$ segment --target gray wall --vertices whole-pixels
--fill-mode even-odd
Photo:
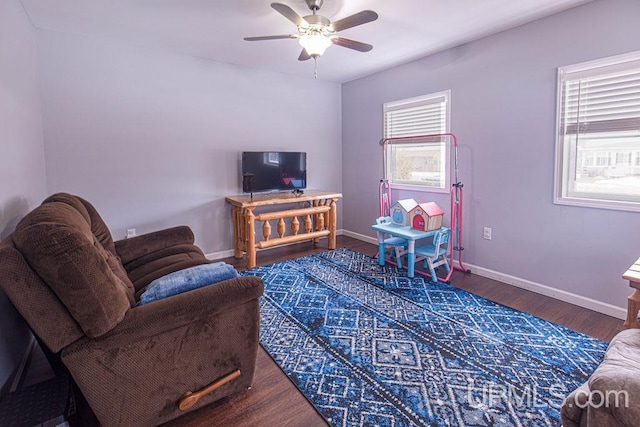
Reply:
[[[239,157],[242,150],[283,150],[308,152],[308,188],[341,191],[341,85],[299,77],[257,70],[115,42],[42,30],[37,30],[41,78],[48,192],[66,191],[83,196],[96,206],[117,239],[123,237],[127,228],[136,228],[138,234],[180,224],[191,225],[198,243],[207,254],[229,250],[233,248],[231,212],[223,197],[241,193]]]
[[[40,100],[38,90],[36,43],[35,32],[28,20],[18,0],[3,0],[0,4],[0,205],[0,238],[6,237],[13,229],[22,216],[41,201],[45,194],[45,172]],[[0,290],[0,388],[4,386],[19,364],[30,338],[30,334],[26,326],[6,297]]]
[[[640,49],[640,3],[636,0],[598,0],[568,11],[343,85],[343,157],[344,229],[373,237],[369,224],[378,214],[377,186],[382,174],[382,154],[378,143],[382,134],[382,103],[452,89],[451,125],[460,142],[461,178],[465,185],[465,259],[471,264],[620,307],[625,307],[629,288],[620,276],[640,254],[640,213],[561,206],[552,204],[555,148],[556,67],[628,52]],[[393,193],[394,198],[412,197],[420,201],[435,200],[448,210],[448,198],[426,193]],[[493,227],[493,241],[482,240],[482,226]]]

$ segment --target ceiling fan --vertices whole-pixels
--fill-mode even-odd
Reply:
[[[317,13],[325,0],[304,0],[313,15],[301,16],[290,7],[281,3],[271,3],[271,7],[297,26],[298,34],[294,34],[252,37],[244,37],[245,41],[256,41],[280,39],[297,39],[303,48],[297,60],[303,61],[321,56],[329,46],[333,44],[366,53],[372,49],[372,45],[338,36],[335,34],[341,31],[376,20],[378,16],[376,12],[369,10],[365,10],[333,22],[327,18]]]

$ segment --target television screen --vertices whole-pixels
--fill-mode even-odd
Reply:
[[[306,152],[242,152],[242,178],[243,192],[258,192],[272,190],[289,190],[302,189],[306,188]]]

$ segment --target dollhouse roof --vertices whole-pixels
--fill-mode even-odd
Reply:
[[[423,211],[424,213],[430,217],[432,217],[440,215],[444,215],[444,211],[434,202],[426,202],[428,203],[423,203],[418,205]]]
[[[399,200],[395,202],[392,206],[399,205],[407,212],[411,211],[413,209],[417,206],[418,206],[417,202],[413,199],[402,199],[404,200]]]

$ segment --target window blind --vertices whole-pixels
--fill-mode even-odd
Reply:
[[[385,104],[384,109],[384,122],[385,138],[400,137],[429,134],[446,133],[446,96],[442,95],[431,98],[418,100],[411,102],[405,102],[394,104]]]
[[[640,59],[619,64],[595,68],[588,70],[564,71],[560,76],[563,90],[562,103],[562,128],[564,135],[605,132],[616,132],[634,130],[640,130]]]

